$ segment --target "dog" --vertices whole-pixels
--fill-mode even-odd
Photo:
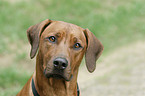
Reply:
[[[56,21],[47,19],[37,24],[32,26],[28,28],[27,32],[27,36],[30,44],[31,44],[31,48],[30,55],[31,59],[34,58],[37,53],[36,62],[36,68],[33,74],[23,88],[17,95],[18,96],[79,96],[79,89],[77,83],[77,79],[79,67],[84,56],[85,54],[85,60],[87,68],[89,72],[93,72],[95,70],[96,66],[96,62],[97,60],[100,56],[101,55],[104,48],[101,42],[94,36],[92,32],[89,31],[89,29],[84,29],[76,25],[69,23],[68,23],[61,21]],[[37,52],[38,49],[38,54]]]

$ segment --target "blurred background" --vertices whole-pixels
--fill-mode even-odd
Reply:
[[[96,69],[94,73],[89,73],[83,61],[80,67],[78,81],[82,96],[145,96],[145,4],[145,0],[0,0],[0,96],[15,96],[21,89],[30,77],[35,69],[35,58],[30,60],[29,54],[30,50],[30,46],[27,39],[26,31],[30,26],[49,18],[49,19],[63,21],[75,24],[84,28],[89,28],[90,31],[94,33],[99,40],[103,43],[104,47],[104,51],[101,57],[97,63]]]

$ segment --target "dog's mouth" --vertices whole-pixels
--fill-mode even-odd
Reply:
[[[72,75],[70,76],[65,76],[63,72],[56,72],[58,71],[48,72],[45,68],[44,73],[45,77],[48,78],[62,79],[66,81],[70,81],[72,79]]]
[[[62,75],[56,74],[51,74],[46,76],[48,77],[46,78],[50,78],[51,77],[57,79],[65,79]]]

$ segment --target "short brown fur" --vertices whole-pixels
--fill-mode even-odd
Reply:
[[[77,77],[80,64],[85,53],[86,55],[86,64],[89,71],[92,72],[95,70],[96,61],[99,57],[101,54],[103,50],[103,46],[99,40],[87,29],[84,29],[76,25],[68,23],[61,21],[53,21],[48,19],[40,23],[30,27],[27,31],[28,38],[31,45],[31,49],[30,56],[33,59],[36,54],[38,49],[38,53],[36,59],[36,68],[33,75],[32,76],[28,81],[23,88],[17,95],[18,96],[33,96],[31,82],[32,78],[34,79],[34,83],[37,91],[40,96],[77,96]],[[55,58],[57,58],[58,57],[64,58],[68,61],[68,65],[64,71],[63,69],[63,75],[61,74],[63,78],[55,78],[51,77],[47,78],[48,75],[53,74],[54,74],[54,67],[53,62]],[[49,42],[48,37],[50,37],[51,36],[55,36],[57,41],[55,43]],[[74,48],[74,45],[77,43],[81,44],[81,48],[77,49]]]

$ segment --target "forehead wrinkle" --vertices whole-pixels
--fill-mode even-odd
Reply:
[[[71,34],[70,37],[70,41],[74,43],[77,43],[78,42],[78,38],[73,34]]]
[[[85,36],[81,28],[77,26],[72,24],[68,24],[66,28],[67,36],[65,36],[70,38],[71,43],[73,41],[75,43],[80,42],[80,43],[85,41]],[[73,39],[76,38],[76,40]],[[69,36],[69,35],[70,35],[71,36]]]
[[[82,39],[85,39],[84,36],[85,38],[82,28],[78,26],[73,24],[60,21],[56,21],[58,22],[54,22],[48,29],[51,29],[48,31],[53,31],[54,34],[60,33],[64,35],[62,36],[65,37],[65,43],[66,41],[66,40],[70,38],[71,39],[73,39],[73,37],[76,37],[78,42],[78,40],[85,41]],[[72,37],[71,35],[72,33]],[[56,26],[53,26],[54,25]]]

